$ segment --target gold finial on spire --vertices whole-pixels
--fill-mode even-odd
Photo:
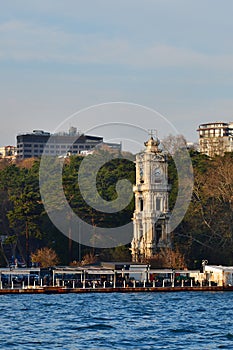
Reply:
[[[149,131],[148,129],[148,133],[150,137],[150,139],[146,142],[144,143],[147,149],[146,148],[146,152],[151,152],[156,153],[161,152],[158,147],[160,143],[159,139],[157,137],[157,130],[155,129],[150,129]],[[154,139],[154,134],[156,134],[155,138]]]

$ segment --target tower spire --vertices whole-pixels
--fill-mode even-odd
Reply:
[[[155,129],[148,129],[148,135],[151,137],[149,138],[153,138],[156,137],[157,139],[157,130]]]

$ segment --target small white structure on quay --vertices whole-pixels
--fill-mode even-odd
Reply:
[[[233,266],[212,265],[211,265],[205,265],[204,268],[203,272],[207,281],[215,283],[219,286],[233,286]]]

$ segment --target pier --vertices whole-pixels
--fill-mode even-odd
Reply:
[[[23,288],[5,289],[0,289],[0,294],[57,294],[80,293],[131,293],[154,292],[188,292],[186,291],[195,292],[218,292],[233,291],[233,286],[223,287],[225,286],[214,286],[192,287],[186,287],[188,286],[182,287],[137,287],[133,288],[133,287],[99,288],[78,288],[56,287],[48,287],[43,287],[27,288],[21,289]]]
[[[0,269],[0,294],[38,294],[42,293],[46,294],[85,293],[114,293],[118,292],[122,293],[155,292],[171,292],[194,291],[233,291],[233,287],[231,279],[233,275],[233,269],[229,267],[222,267],[210,266],[206,267],[204,273],[197,270],[152,269],[149,265],[145,264],[125,263],[118,263],[110,262],[97,265],[73,267],[52,267],[47,269],[35,268],[4,268]]]

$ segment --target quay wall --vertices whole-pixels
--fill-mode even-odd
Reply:
[[[56,294],[79,293],[129,293],[150,292],[182,292],[187,291],[198,292],[211,291],[215,292],[220,291],[233,291],[233,286],[223,287],[225,286],[217,286],[189,287],[191,286],[178,287],[141,287],[111,288],[78,288],[56,287],[45,287],[27,288],[21,289],[17,288],[11,289],[0,289],[0,294]]]

